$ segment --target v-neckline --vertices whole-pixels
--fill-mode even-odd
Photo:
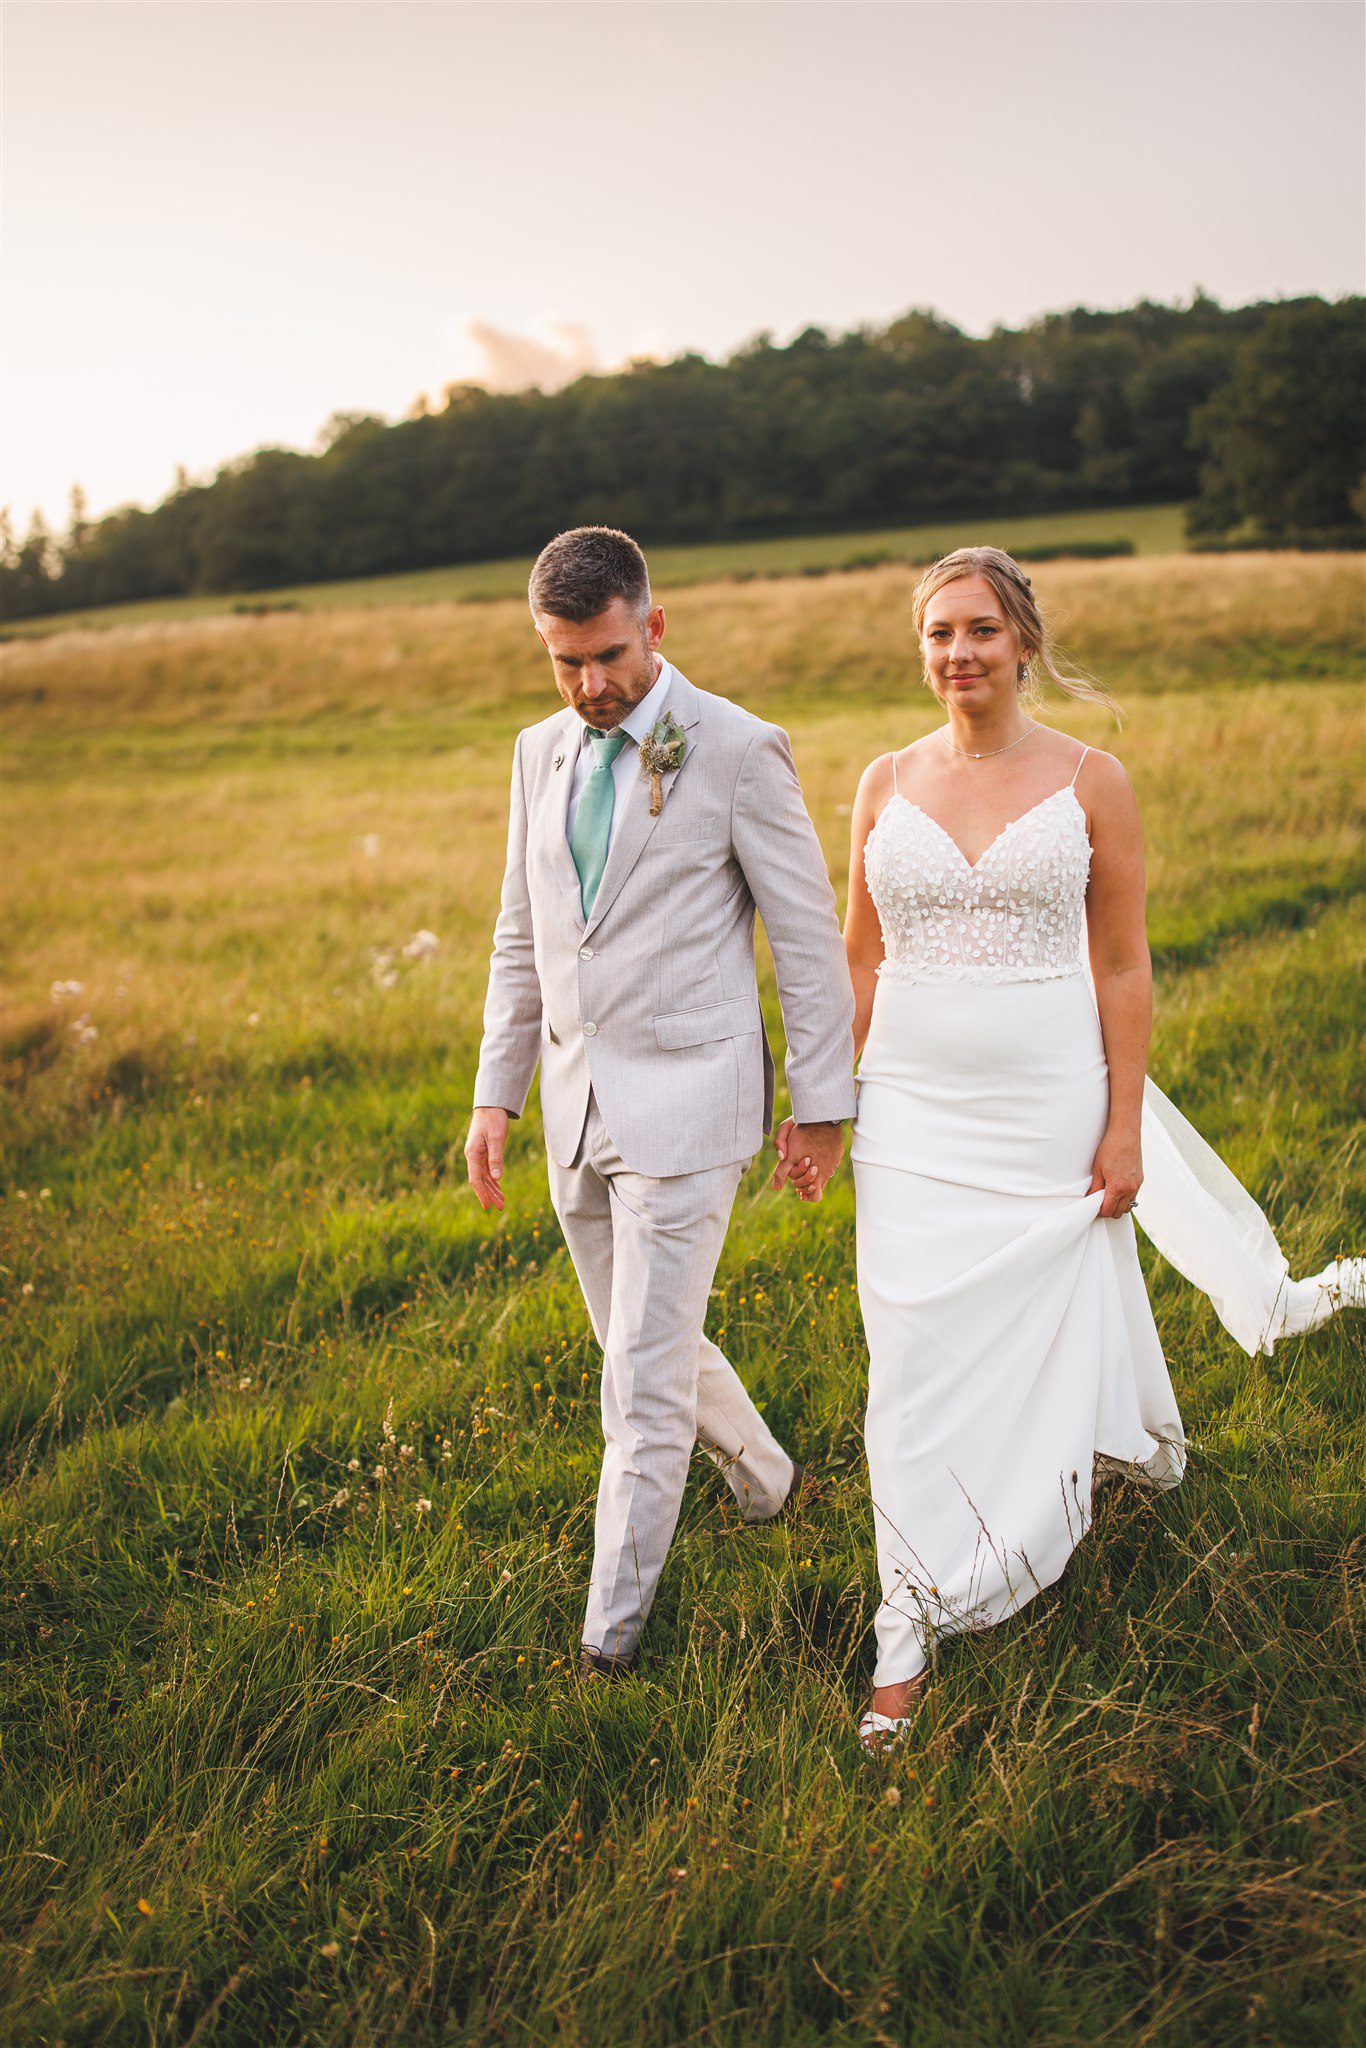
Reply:
[[[1076,798],[1074,785],[1069,783],[1043,797],[1001,828],[975,861],[970,860],[958,843],[943,825],[915,801],[897,791],[889,801],[905,804],[931,825],[954,851],[969,874],[976,873],[999,843],[1017,826],[1047,804],[1062,796],[1070,795],[1081,812],[1080,800]]]

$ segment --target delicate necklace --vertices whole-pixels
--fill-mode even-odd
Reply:
[[[984,752],[973,752],[969,750],[959,749],[949,737],[949,729],[946,725],[940,730],[950,750],[964,758],[979,760],[991,758],[1010,750],[1020,744],[1040,727],[1035,723],[1013,741],[1002,747]]]

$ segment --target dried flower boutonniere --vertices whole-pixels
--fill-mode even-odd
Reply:
[[[656,723],[648,735],[640,742],[639,753],[643,773],[649,777],[651,785],[650,815],[657,818],[662,808],[662,776],[677,769],[683,761],[687,744],[685,732],[667,711]]]

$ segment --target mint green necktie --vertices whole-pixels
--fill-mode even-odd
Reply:
[[[605,734],[590,729],[588,734],[593,755],[593,766],[581,793],[569,842],[581,884],[581,900],[585,921],[590,914],[606,863],[614,808],[614,760],[627,743],[628,735],[619,729]]]

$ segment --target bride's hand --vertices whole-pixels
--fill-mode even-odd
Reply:
[[[1098,1211],[1099,1218],[1113,1218],[1130,1213],[1143,1180],[1140,1140],[1137,1133],[1113,1132],[1107,1130],[1095,1158],[1089,1193],[1104,1190],[1104,1198]]]
[[[778,1161],[771,1186],[776,1193],[788,1182],[803,1202],[818,1202],[843,1150],[842,1135],[838,1126],[815,1126],[812,1132],[803,1132],[790,1115],[782,1121],[774,1135]],[[833,1132],[834,1157],[824,1156],[819,1160],[807,1153],[808,1145],[828,1156]]]

